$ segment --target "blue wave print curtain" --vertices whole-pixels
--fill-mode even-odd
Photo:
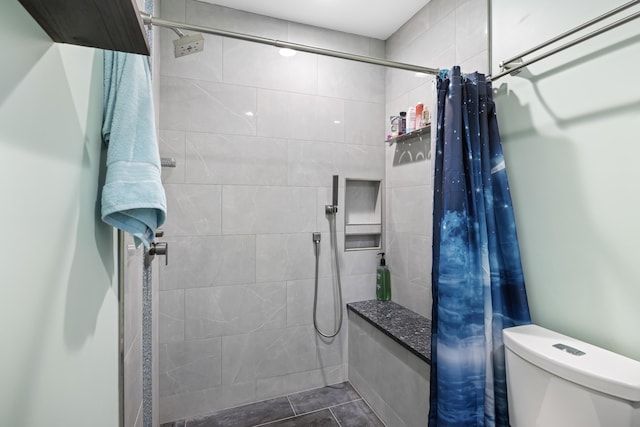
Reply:
[[[530,319],[513,213],[491,88],[482,74],[461,75],[459,67],[454,67],[447,76],[439,76],[437,81],[438,95],[437,132],[435,147],[432,290],[433,294],[433,328],[429,427],[509,426],[502,328],[531,323]]]

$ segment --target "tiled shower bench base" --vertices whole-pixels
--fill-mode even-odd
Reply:
[[[387,426],[400,427],[422,427],[428,424],[431,324],[428,319],[391,301],[384,302],[372,300],[348,304],[348,371],[349,381]]]

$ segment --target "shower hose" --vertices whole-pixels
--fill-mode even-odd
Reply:
[[[338,299],[338,304],[336,305],[339,315],[339,320],[336,329],[331,333],[325,333],[318,327],[317,317],[318,287],[319,265],[319,256],[320,234],[315,232],[313,238],[315,249],[315,284],[313,310],[313,319],[314,327],[317,333],[326,338],[333,338],[340,332],[343,320],[342,297],[341,281],[340,276],[338,256],[336,230],[336,213],[329,215],[331,244],[334,254],[335,272],[337,277]]]

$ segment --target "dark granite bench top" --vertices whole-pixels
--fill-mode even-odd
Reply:
[[[358,315],[421,359],[431,365],[431,321],[424,317],[392,301],[367,300],[367,301],[356,302],[347,304],[347,308]]]

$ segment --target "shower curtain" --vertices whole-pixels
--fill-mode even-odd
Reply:
[[[530,323],[530,319],[513,213],[490,84],[478,73],[462,76],[459,67],[455,67],[447,74],[437,78],[437,131],[434,150],[435,156],[432,289],[433,295],[432,319],[433,323],[429,427],[508,426],[508,414],[502,328]]]

